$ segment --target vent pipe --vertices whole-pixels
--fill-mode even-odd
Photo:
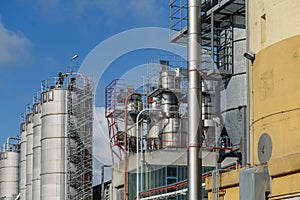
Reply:
[[[197,200],[202,199],[202,153],[201,148],[202,140],[201,142],[202,124],[202,99],[201,90],[202,86],[200,73],[201,69],[201,39],[200,34],[201,28],[201,13],[200,0],[188,0],[188,83],[188,120],[189,130],[188,159],[188,196],[189,200]]]

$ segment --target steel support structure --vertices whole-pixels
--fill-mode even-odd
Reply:
[[[68,138],[67,147],[67,167],[68,165],[67,174],[67,195],[68,199],[75,199],[92,200],[92,154],[93,132],[93,110],[94,106],[93,101],[94,97],[93,84],[88,78],[80,74],[70,74],[68,78],[68,119],[67,134]]]

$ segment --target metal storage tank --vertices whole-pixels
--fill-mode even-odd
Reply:
[[[150,149],[164,148],[171,147],[182,147],[186,146],[186,142],[187,134],[182,128],[184,128],[184,120],[180,120],[179,117],[178,100],[176,96],[172,91],[164,89],[157,89],[151,94],[149,96],[148,100],[149,104],[149,108],[156,110],[161,110],[161,112],[156,111],[150,112],[150,119],[148,139]]]
[[[27,147],[26,134],[27,136],[26,129],[26,123],[24,118],[24,121],[21,122],[20,129],[21,133],[20,150],[20,179],[19,184],[20,196],[20,200],[26,200],[26,155]]]
[[[4,151],[6,152],[1,152],[1,161],[0,178],[1,176],[0,185],[0,198],[4,200],[6,199],[9,200],[13,199],[18,195],[19,183],[19,152],[15,151]]]
[[[26,116],[26,139],[27,143],[26,148],[26,199],[32,199],[32,184],[33,158],[33,150],[32,152],[33,144],[33,116],[32,109],[30,106],[30,114],[29,112]]]
[[[67,179],[66,172],[67,163],[66,158],[67,136],[67,90],[62,87],[63,80],[59,79],[56,81],[53,79],[42,83],[42,96],[41,94],[42,108],[41,121],[42,125],[41,146],[41,199],[66,199],[66,193],[67,187],[66,183]]]
[[[136,145],[138,145],[137,141],[137,137],[139,137],[135,134],[137,133],[137,128],[139,128],[140,124],[136,128],[136,118],[138,114],[143,108],[143,103],[139,94],[132,94],[128,100],[127,107],[127,133],[129,141],[129,151],[136,152]]]
[[[36,102],[33,106],[33,165],[32,184],[32,199],[35,200],[39,200],[40,198],[40,182],[41,162],[41,104],[40,102]]]
[[[19,145],[20,144],[16,143],[12,145],[10,143],[10,139],[13,139],[19,141],[19,139],[15,138],[8,138],[8,139],[4,146],[3,152],[0,153],[0,185],[0,198],[4,200],[11,200],[15,199],[19,192],[19,167],[20,161],[19,163],[20,156],[19,149]]]
[[[268,199],[300,199],[300,172],[299,158],[300,147],[299,143],[300,135],[300,111],[299,106],[300,92],[299,88],[300,60],[299,52],[300,38],[300,28],[299,24],[300,14],[300,1],[296,0],[266,1],[258,0],[251,0],[249,4],[249,49],[254,56],[250,65],[250,110],[251,164],[256,165],[268,165],[269,174],[272,179],[271,190]]]
[[[220,96],[220,111],[222,118],[221,123],[223,120],[227,132],[233,145],[237,147],[240,143],[242,137],[243,137],[242,133],[244,133],[246,124],[245,112],[247,103],[247,90],[245,89],[247,85],[246,62],[245,57],[244,59],[243,54],[246,50],[246,30],[239,28],[233,28],[233,56],[234,54],[233,63],[233,73],[228,82],[225,81],[218,89],[221,89]]]

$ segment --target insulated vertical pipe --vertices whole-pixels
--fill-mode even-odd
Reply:
[[[200,0],[189,0],[188,3],[188,83],[188,117],[189,133],[188,156],[188,196],[189,200],[198,200],[202,199],[202,182],[201,178],[202,168],[201,136],[202,128],[202,102],[201,87],[202,89],[200,73],[201,67],[200,65],[201,61],[201,39],[200,34],[201,28],[201,13]]]

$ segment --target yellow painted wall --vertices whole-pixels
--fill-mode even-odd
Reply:
[[[268,133],[272,140],[273,146],[271,159],[268,165],[271,178],[271,199],[283,199],[295,197],[300,195],[300,169],[299,165],[300,141],[300,0],[248,0],[249,8],[249,50],[254,52],[256,55],[255,61],[250,64],[250,153],[250,160],[252,165],[260,165],[258,157],[258,143],[260,136],[264,133]],[[234,200],[239,198],[239,186],[234,184],[227,186],[223,185],[226,192],[222,198]],[[221,185],[232,178],[232,183],[236,183],[237,174],[229,172],[228,175],[221,175]],[[210,180],[206,180],[206,185],[211,186]],[[210,187],[205,188],[210,191]]]
[[[253,51],[256,55],[255,61],[250,66],[250,157],[252,165],[259,165],[258,152],[258,143],[260,136],[264,133],[268,133],[271,137],[273,145],[271,160],[268,163],[269,173],[271,177],[271,190],[270,199],[283,199],[295,197],[300,195],[300,163],[299,165],[300,139],[300,0],[249,0],[249,50]]]
[[[235,170],[220,174],[220,193],[219,191],[220,196],[220,200],[238,200],[239,198],[239,174],[241,170],[240,168],[239,170]],[[210,192],[208,192],[208,199],[211,200],[213,199],[211,191],[212,191],[213,182],[212,177],[207,177],[205,180],[205,189]]]
[[[282,40],[300,34],[300,0],[249,0],[249,9],[250,45],[250,49],[256,53],[262,49]]]
[[[271,136],[273,145],[272,155],[271,159],[277,158],[294,153],[299,152],[300,148],[300,90],[300,36],[295,36],[272,45],[262,50],[257,54],[251,70],[251,82],[252,90],[250,102],[251,122],[251,132],[250,130],[251,146],[252,160],[255,164],[259,164],[257,153],[257,148],[259,137],[266,132]]]
[[[300,78],[300,0],[249,0],[249,7],[250,45],[249,49],[257,54],[254,62],[250,67],[250,138],[251,142],[250,151],[251,164],[260,164],[258,160],[257,149],[258,141],[261,135],[266,132],[271,136],[273,145],[272,155],[271,159],[275,159],[298,152],[300,149],[300,133],[300,86],[299,82]]]
[[[287,175],[282,177],[277,177],[273,178],[272,183],[272,188],[271,199],[285,199],[289,196],[287,195],[293,195],[293,197],[298,196],[299,198],[300,194],[300,182],[299,184],[300,177],[300,173],[296,173],[296,174]]]

